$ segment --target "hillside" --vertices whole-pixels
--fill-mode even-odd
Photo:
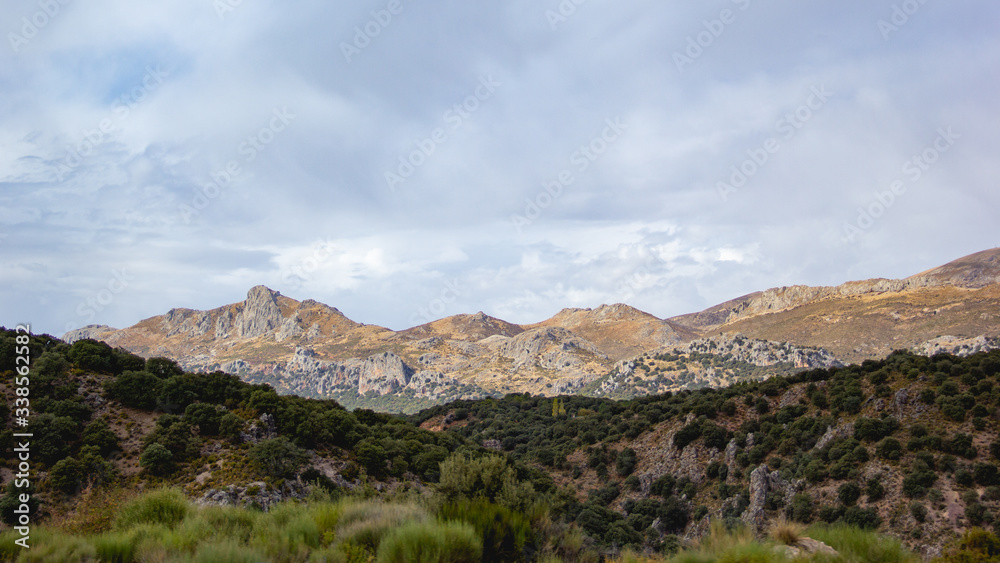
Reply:
[[[981,337],[1000,338],[1000,250],[994,249],[973,254],[901,280],[878,279],[850,282],[834,287],[795,286],[769,289],[742,297],[697,313],[673,318],[668,321],[708,333],[741,333],[752,338],[790,343],[799,346],[824,348],[843,361],[856,362],[884,356],[894,350],[920,347],[935,339],[949,337],[965,340]]]
[[[851,282],[835,287],[792,286],[756,292],[702,311],[665,320],[624,304],[602,305],[593,309],[564,309],[548,320],[522,326],[483,314],[456,315],[400,331],[352,321],[337,309],[312,300],[297,301],[261,285],[250,290],[245,301],[206,311],[175,309],[122,330],[92,325],[67,334],[67,341],[93,337],[144,357],[163,356],[177,361],[185,370],[206,372],[221,370],[253,383],[267,383],[282,393],[333,399],[350,408],[370,408],[385,412],[410,412],[449,401],[527,392],[549,396],[579,392],[620,398],[766,378],[804,368],[827,367],[884,356],[897,349],[965,353],[992,348],[1000,334],[1000,250],[980,252],[902,280],[881,279]],[[697,364],[652,365],[654,356],[693,355]],[[715,349],[710,339],[724,339],[726,350]],[[706,350],[690,349],[704,341]]]
[[[283,501],[319,502],[331,495],[347,502],[334,510],[378,511],[363,504],[374,498],[407,500],[406,514],[430,511],[475,527],[481,514],[497,514],[517,547],[501,560],[531,559],[530,553],[547,553],[550,560],[585,560],[625,546],[667,554],[708,534],[713,521],[763,537],[782,517],[805,524],[841,523],[893,536],[927,558],[946,552],[972,525],[992,526],[1000,509],[1000,426],[1000,351],[928,357],[902,352],[861,365],[802,371],[785,377],[619,401],[579,396],[544,397],[524,394],[438,406],[405,419],[359,410],[352,414],[333,402],[278,395],[268,386],[250,385],[224,373],[190,374],[163,358],[145,359],[88,339],[68,345],[44,335],[30,337],[31,438],[33,522],[67,533],[108,533],[137,553],[166,538],[131,534],[100,499],[132,499],[141,489],[174,484],[200,506],[244,506],[289,515]],[[309,551],[376,553],[377,544],[348,545],[354,531],[335,525],[305,544],[302,558],[270,555],[273,560],[306,560]],[[0,392],[14,405],[17,334],[0,331]],[[10,523],[19,488],[12,483],[13,461],[8,457],[1,475],[8,484],[0,512]],[[11,429],[0,434],[7,451],[14,445]],[[480,536],[483,550],[507,549]]]

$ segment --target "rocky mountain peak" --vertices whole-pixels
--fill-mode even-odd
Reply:
[[[966,288],[976,289],[1000,282],[1000,249],[996,248],[969,255],[943,265],[912,276],[906,280],[915,285],[949,285]]]
[[[258,285],[250,289],[244,302],[239,332],[240,336],[244,338],[252,338],[264,335],[280,326],[282,321],[282,315],[276,299],[281,294],[262,285]]]

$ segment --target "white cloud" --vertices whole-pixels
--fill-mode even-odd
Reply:
[[[681,8],[643,0],[585,4],[553,31],[544,13],[558,3],[409,5],[348,65],[340,48],[378,5],[244,3],[220,19],[211,2],[195,1],[146,6],[106,0],[95,4],[68,4],[17,51],[0,46],[0,259],[2,323],[33,319],[41,331],[61,332],[67,323],[101,322],[122,326],[177,306],[206,308],[241,299],[250,286],[264,282],[294,297],[325,300],[358,320],[403,328],[424,313],[486,312],[520,322],[538,321],[564,307],[625,300],[661,316],[689,312],[756,289],[792,283],[830,284],[855,277],[905,275],[996,244],[994,147],[998,145],[997,104],[990,72],[1000,58],[1000,46],[990,25],[1000,8],[982,0],[956,7],[930,3],[886,42],[875,24],[892,5],[850,0],[832,11],[826,7],[753,3],[681,73],[671,57],[730,1]],[[945,125],[961,133],[961,141],[852,245],[842,242],[844,225],[900,174],[901,166]],[[715,187],[765,139],[775,135],[782,145],[737,193],[722,202]],[[394,193],[383,174],[440,127],[448,134]],[[779,135],[778,121],[802,105],[817,84],[835,93],[790,139]],[[101,310],[81,317],[77,305],[106,285],[113,270],[128,267],[136,279]],[[617,117],[629,128],[584,170],[577,168],[572,155]],[[565,170],[574,180],[520,231],[510,220]],[[232,161],[241,171],[187,223],[179,212]],[[481,77],[491,75],[501,84],[454,128],[444,112],[475,93]],[[3,5],[0,31],[17,33],[36,5]],[[104,121],[113,126],[78,163],[67,165]],[[286,128],[269,131],[276,107],[296,115]],[[457,299],[440,301],[447,284],[458,284]],[[244,144],[254,137],[261,146],[250,160]]]

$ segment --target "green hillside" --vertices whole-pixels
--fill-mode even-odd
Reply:
[[[569,561],[645,557],[711,562],[726,553],[759,553],[750,560],[781,559],[777,544],[808,535],[838,549],[840,560],[908,560],[918,556],[970,557],[991,552],[992,530],[1000,505],[998,426],[1000,350],[961,358],[944,354],[929,358],[901,352],[862,365],[809,371],[717,389],[704,389],[621,400],[575,396],[548,398],[526,395],[450,403],[405,418],[344,408],[334,402],[280,395],[267,385],[251,385],[225,373],[185,374],[169,359],[144,359],[89,339],[68,345],[46,335],[30,337],[29,425],[17,427],[18,334],[0,332],[0,388],[3,392],[4,493],[0,510],[5,525],[15,524],[28,506],[31,550],[13,544],[20,531],[5,532],[1,554],[8,560],[178,561],[183,560],[309,561],[480,560]],[[29,478],[18,480],[15,431],[31,433]],[[881,546],[885,554],[863,556],[864,545]]]

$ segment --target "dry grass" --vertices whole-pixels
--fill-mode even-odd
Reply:
[[[782,516],[772,525],[769,534],[772,539],[781,544],[792,546],[796,544],[802,536],[805,529],[803,525],[795,522],[789,521]]]

